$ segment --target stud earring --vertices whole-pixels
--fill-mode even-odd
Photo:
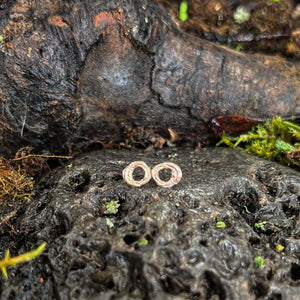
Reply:
[[[123,170],[122,174],[125,181],[126,182],[130,185],[135,187],[139,187],[147,183],[151,180],[151,169],[147,166],[145,162],[141,161],[136,161],[131,163]],[[144,173],[144,178],[143,178],[140,180],[134,180],[133,177],[133,173],[136,168],[140,168],[143,169]]]
[[[174,185],[178,184],[182,177],[182,172],[179,166],[174,163],[170,162],[165,162],[155,166],[152,170],[152,177],[159,186],[164,187],[170,187]],[[164,181],[160,179],[159,174],[160,171],[164,169],[170,169],[171,171],[171,177],[168,181]]]

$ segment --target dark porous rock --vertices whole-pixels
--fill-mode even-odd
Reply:
[[[299,173],[277,164],[253,157],[240,151],[223,148],[213,148],[206,151],[187,149],[168,148],[155,152],[140,152],[109,150],[89,153],[73,160],[72,165],[57,168],[47,174],[40,180],[35,197],[26,207],[15,223],[15,235],[1,231],[1,254],[9,247],[13,257],[34,248],[42,242],[47,242],[47,246],[42,255],[32,261],[8,269],[9,280],[1,282],[0,296],[2,300],[15,299],[237,299],[299,299],[300,289],[300,233],[299,202],[300,190]],[[172,161],[182,167],[183,177],[179,184],[170,188],[158,187],[153,180],[138,189],[126,184],[120,174],[131,161],[143,160],[151,167],[165,161]],[[253,260],[259,256],[265,259],[261,267]],[[217,223],[227,227],[217,227]]]

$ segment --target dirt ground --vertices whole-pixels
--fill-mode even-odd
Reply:
[[[214,42],[220,44],[226,45],[235,49],[254,53],[261,52],[267,53],[273,55],[277,53],[290,58],[299,58],[300,54],[300,35],[299,31],[300,25],[300,7],[298,1],[282,0],[256,0],[252,1],[232,0],[223,0],[219,1],[213,0],[188,0],[187,20],[183,21],[178,20],[179,8],[182,1],[160,0],[162,4],[170,8],[171,12],[178,21],[182,29],[191,34]]]

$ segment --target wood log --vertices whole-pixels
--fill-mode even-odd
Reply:
[[[1,123],[0,152],[11,153],[22,146],[34,146],[37,150],[58,153],[68,152],[76,145],[87,143],[124,140],[124,124],[149,128],[166,136],[168,128],[195,142],[210,142],[215,138],[208,125],[211,119],[220,115],[238,115],[256,118],[268,118],[277,115],[288,117],[299,113],[298,97],[299,91],[294,81],[275,69],[267,66],[252,56],[233,51],[196,38],[181,31],[167,10],[155,1],[142,0],[112,1],[85,0],[32,2],[20,0],[5,5],[0,12],[0,34],[3,38],[0,47],[0,107]]]

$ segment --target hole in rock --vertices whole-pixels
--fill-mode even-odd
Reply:
[[[273,277],[273,270],[271,269],[267,272],[266,276],[267,280],[271,280]]]
[[[9,294],[7,298],[9,300],[15,300],[16,298],[16,293],[13,289]]]
[[[201,239],[199,242],[200,245],[207,247],[207,240],[205,239]]]
[[[70,188],[77,193],[80,193],[84,191],[85,187],[89,184],[90,180],[90,174],[88,170],[77,170],[69,176],[69,178],[67,184],[68,187],[72,187]]]
[[[74,298],[79,298],[81,294],[81,290],[78,288],[74,290],[73,295]]]
[[[111,270],[102,271],[98,270],[94,270],[96,271],[92,273],[90,277],[93,282],[100,284],[109,289],[113,289],[115,285],[114,283],[112,274]]]
[[[175,295],[181,294],[179,293],[183,292],[187,292],[189,291],[189,287],[183,283],[182,283],[180,279],[175,277],[171,275],[164,274],[160,276],[160,283],[165,292]]]
[[[192,300],[196,300],[200,299],[201,295],[198,291],[197,293],[194,293],[191,297],[190,299]]]
[[[256,282],[254,288],[253,286],[253,290],[257,298],[260,298],[266,296],[268,292],[268,285],[264,282]]]
[[[217,275],[210,271],[205,271],[204,274],[204,281],[206,288],[207,296],[206,294],[206,299],[210,299],[215,295],[219,296],[219,299],[226,299],[227,295],[226,296],[226,291],[220,279]]]
[[[283,204],[282,207],[284,214],[285,212],[286,217],[290,218],[294,216],[298,216],[299,212],[299,208],[297,207],[292,207],[291,205],[291,207],[287,204]]]
[[[79,260],[75,260],[74,262],[73,260],[71,267],[70,265],[70,270],[74,270],[83,269],[86,267],[86,263],[83,261]]]
[[[51,238],[54,239],[58,238],[58,237],[67,233],[65,226],[56,225],[55,227],[51,229],[50,234]]]
[[[259,244],[260,242],[260,238],[255,236],[251,236],[249,239],[249,243],[252,245]]]
[[[37,212],[41,212],[42,210],[46,208],[46,203],[42,202],[38,202],[37,206],[36,207]]]
[[[238,211],[241,215],[246,216],[250,214],[255,213],[260,207],[258,194],[254,188],[250,188],[246,189],[246,187],[244,192],[235,192],[235,190],[232,194],[232,199],[230,199],[230,203],[233,207],[234,209]]]
[[[268,299],[269,300],[282,300],[282,295],[278,292],[272,294],[271,295]]]
[[[131,234],[127,234],[123,239],[126,244],[129,245],[135,242],[139,239],[139,236],[137,235]]]
[[[72,241],[73,248],[74,247],[78,247],[80,244],[81,243],[77,240],[76,240]]]
[[[295,281],[300,279],[300,265],[296,264],[297,263],[292,263],[291,270],[291,276],[292,280],[296,280]]]
[[[60,236],[63,235],[64,235],[70,231],[72,227],[72,225],[66,214],[62,213],[63,212],[59,212],[54,215],[54,223],[55,223],[50,231],[50,234],[51,238],[55,239]]]

